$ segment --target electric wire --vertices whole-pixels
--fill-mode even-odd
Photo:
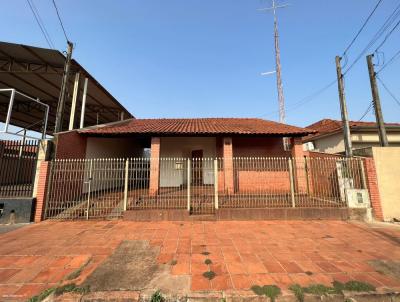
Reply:
[[[363,56],[380,38],[387,30],[396,20],[399,17],[400,13],[400,3],[394,10],[375,34],[373,37],[366,46],[356,58],[350,65],[342,75],[346,75],[355,65]],[[398,26],[396,23],[396,27]],[[392,31],[394,30],[393,28]]]
[[[27,0],[27,2],[33,15],[49,47],[50,48],[54,49],[55,48],[53,43],[50,37],[38,12],[38,11],[34,5],[33,2],[31,4],[31,0]]]
[[[375,50],[375,53],[378,52],[381,47],[385,44],[387,40],[392,34],[395,30],[400,24],[400,20],[399,20],[389,33],[386,35],[384,39]]]
[[[371,102],[368,107],[364,113],[360,118],[358,121],[360,121],[364,119],[365,117],[370,111],[373,105],[373,102]]]
[[[376,73],[377,74],[378,74],[382,71],[388,66],[392,64],[399,56],[400,58],[400,50],[398,50],[391,58],[388,62],[383,65]]]
[[[56,11],[57,15],[59,21],[65,37],[66,41],[69,42],[69,40],[65,29],[62,21],[60,16],[58,8],[55,2],[55,0],[52,0],[54,7]]]
[[[343,53],[343,56],[345,56],[348,51],[352,46],[354,44],[358,37],[364,29],[365,27],[368,23],[371,18],[379,6],[382,2],[384,0],[379,0],[372,11],[371,12],[355,36],[350,43],[346,48]]]
[[[400,101],[389,89],[385,84],[380,78],[381,77],[376,76],[376,77],[378,80],[382,85],[387,92],[400,107]]]

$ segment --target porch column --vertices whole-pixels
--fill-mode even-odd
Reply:
[[[151,148],[150,169],[150,176],[149,191],[149,195],[155,195],[158,193],[159,185],[159,181],[160,159],[160,138],[158,137],[152,137],[151,140]]]
[[[301,137],[295,137],[291,138],[291,146],[292,144],[291,154],[293,158],[295,178],[297,193],[306,193],[307,191],[307,183],[305,167],[304,153],[303,148],[302,141]]]
[[[233,194],[234,192],[234,183],[233,162],[233,153],[232,138],[230,137],[224,137],[223,140],[223,150],[224,170],[224,174],[225,192],[228,194]]]

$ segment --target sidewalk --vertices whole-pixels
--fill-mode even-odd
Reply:
[[[182,291],[192,292],[211,291],[237,291],[248,290],[253,285],[274,284],[285,290],[292,284],[297,283],[304,286],[317,283],[330,285],[333,280],[344,282],[354,280],[367,282],[379,288],[400,288],[400,280],[390,275],[379,272],[372,263],[390,261],[400,263],[400,228],[377,225],[356,224],[339,221],[262,221],[192,222],[149,222],[103,221],[51,222],[47,221],[0,235],[0,301],[25,300],[47,288],[55,286],[78,271],[76,278],[69,279],[80,285],[101,264],[108,261],[122,241],[133,241],[140,240],[148,243],[149,247],[158,253],[154,262],[169,279],[179,278]],[[209,270],[215,273],[215,277],[209,280],[202,275]]]

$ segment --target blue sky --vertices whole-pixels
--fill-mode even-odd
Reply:
[[[278,110],[275,76],[261,77],[260,72],[274,70],[273,23],[272,14],[258,12],[258,8],[269,6],[271,1],[253,0],[169,0],[98,1],[56,0],[68,34],[76,46],[73,56],[125,106],[137,117],[260,117],[278,121]],[[295,104],[336,78],[334,56],[343,52],[377,1],[373,0],[305,0],[290,0],[290,6],[279,11],[282,71],[288,123],[303,126],[324,118],[340,118],[337,85],[332,87],[318,97],[300,106]],[[0,40],[43,47],[47,45],[25,0],[2,1],[3,16],[0,21]],[[346,93],[350,118],[357,121],[370,104],[371,95],[365,57],[346,75]],[[349,52],[348,58],[351,62],[360,52],[398,4],[396,0],[384,0],[365,30]],[[33,0],[57,49],[64,50],[67,46],[50,0]],[[400,59],[382,71],[381,78],[396,96],[400,97]],[[400,107],[380,86],[382,104],[385,121],[399,121]],[[398,28],[382,48],[387,61],[399,48],[400,28]],[[374,120],[374,115],[371,111],[364,120]]]

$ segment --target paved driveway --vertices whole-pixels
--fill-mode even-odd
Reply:
[[[370,260],[400,261],[400,228],[379,226],[372,227],[364,224],[355,224],[338,221],[297,221],[285,222],[281,221],[221,222],[163,222],[85,221],[81,222],[45,222],[28,226],[5,234],[0,234],[0,300],[22,300],[56,284],[83,266],[81,275],[74,281],[80,283],[100,265],[125,240],[145,240],[160,251],[157,257],[158,264],[168,264],[171,276],[187,275],[188,286],[192,291],[215,290],[247,290],[253,285],[276,284],[282,288],[287,288],[290,284],[297,283],[304,285],[312,283],[330,284],[333,280],[344,281],[354,279],[371,283],[379,287],[400,287],[400,280],[378,272],[370,264]],[[203,277],[203,273],[210,270],[216,273],[216,277],[210,281]],[[204,264],[206,259],[211,259],[211,264]]]

